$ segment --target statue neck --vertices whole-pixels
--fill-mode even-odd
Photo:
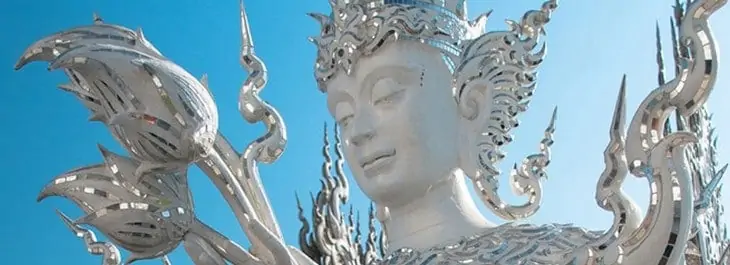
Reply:
[[[449,178],[430,188],[422,197],[404,205],[394,207],[388,205],[389,218],[383,222],[387,233],[388,249],[392,251],[404,248],[419,249],[426,249],[447,242],[457,241],[463,237],[477,234],[486,229],[494,226],[480,212],[476,206],[469,192],[465,181],[466,177],[460,169],[451,174]]]

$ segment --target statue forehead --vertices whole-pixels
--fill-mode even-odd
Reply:
[[[428,67],[444,63],[442,58],[444,55],[441,51],[426,44],[415,41],[407,40],[400,40],[384,45],[371,55],[358,58],[353,65],[351,73],[347,74],[344,70],[340,69],[327,84],[327,90],[338,88],[341,83],[345,80],[349,82],[361,79],[376,69],[382,67],[402,65],[418,65],[424,67]]]
[[[337,103],[349,99],[351,100],[360,96],[362,88],[361,83],[367,76],[376,71],[401,68],[424,68],[434,64],[441,63],[439,57],[441,53],[436,49],[422,43],[406,40],[401,40],[390,43],[382,47],[373,55],[359,58],[351,73],[347,75],[344,71],[340,71],[328,82],[327,89],[327,99],[328,107],[333,114]]]

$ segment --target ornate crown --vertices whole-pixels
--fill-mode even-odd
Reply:
[[[310,37],[310,41],[317,45],[318,51],[314,73],[321,91],[325,92],[325,85],[340,69],[349,75],[359,56],[368,56],[388,42],[400,39],[409,39],[419,41],[440,49],[447,55],[460,56],[462,41],[477,37],[483,33],[486,20],[486,14],[470,22],[467,18],[465,0],[330,0],[332,12],[329,16],[315,13],[309,15],[316,19],[321,25],[320,37]],[[448,64],[453,68],[453,63],[448,56],[444,56]]]

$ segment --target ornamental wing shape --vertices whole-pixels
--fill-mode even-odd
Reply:
[[[129,251],[131,255],[127,262],[136,260],[162,257],[174,249],[182,240],[193,220],[191,200],[187,184],[187,167],[164,172],[152,172],[139,176],[134,175],[139,162],[127,157],[115,154],[100,146],[104,163],[73,170],[57,177],[43,189],[38,200],[51,196],[59,196],[67,198],[79,206],[87,214],[67,225],[81,231],[81,224],[94,226],[115,244]],[[68,219],[63,214],[64,220]]]
[[[207,88],[182,68],[166,58],[146,40],[141,30],[134,31],[117,25],[106,24],[97,16],[93,25],[74,28],[44,38],[29,46],[16,65],[16,70],[34,61],[49,61],[49,70],[63,69],[71,82],[60,86],[64,90],[73,93],[92,113],[90,120],[103,122],[110,130],[123,147],[136,159],[144,162],[140,168],[140,172],[151,168],[172,167],[196,161],[209,152],[215,139],[218,125],[217,109]]]

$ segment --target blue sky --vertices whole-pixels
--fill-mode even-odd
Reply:
[[[0,198],[5,206],[0,223],[0,259],[6,264],[99,264],[99,258],[88,255],[83,246],[60,222],[54,212],[56,207],[75,217],[81,213],[65,200],[51,199],[39,204],[35,202],[38,191],[54,176],[73,168],[101,161],[95,144],[101,143],[116,151],[121,150],[101,125],[87,122],[88,112],[72,96],[54,88],[66,78],[59,72],[48,73],[44,64],[36,63],[17,73],[11,68],[28,44],[62,29],[92,23],[92,12],[98,12],[106,21],[132,28],[142,27],[148,39],[164,54],[196,76],[207,73],[219,108],[221,129],[239,150],[263,131],[261,125],[248,125],[237,111],[237,94],[246,74],[238,63],[239,44],[238,1],[163,0],[157,1],[95,1],[89,0],[43,1],[5,0],[0,3],[0,78],[1,138],[3,170]],[[560,108],[549,180],[544,184],[546,195],[541,211],[529,221],[537,223],[575,223],[594,229],[608,228],[612,216],[596,207],[593,197],[595,185],[602,170],[602,152],[607,141],[608,124],[622,74],[628,74],[628,107],[631,112],[651,89],[655,89],[654,26],[657,21],[664,30],[664,44],[668,47],[668,29],[672,0],[648,1],[563,1],[548,29],[548,56],[542,68],[539,87],[529,112],[522,116],[522,123],[503,168],[521,160],[524,155],[534,152],[554,105]],[[306,16],[306,12],[329,12],[326,0],[302,1],[247,1],[247,5],[258,55],[267,63],[271,81],[262,96],[277,107],[286,120],[289,136],[288,149],[277,164],[261,167],[263,181],[289,244],[295,244],[299,224],[296,218],[294,191],[303,194],[317,190],[321,159],[320,150],[323,121],[330,122],[323,95],[318,92],[312,73],[315,49],[305,38],[318,32],[318,24]],[[199,217],[228,236],[245,244],[245,239],[227,205],[204,175],[193,168],[190,178]],[[730,97],[730,59],[726,53],[721,53],[720,77],[710,103],[720,137],[720,161],[728,161],[730,137],[730,107],[721,101]],[[504,18],[519,19],[526,10],[539,7],[542,1],[468,0],[471,16],[494,8],[488,29],[504,29]],[[730,47],[730,30],[719,26],[730,24],[730,6],[712,19],[715,36],[721,48]],[[648,189],[644,180],[629,177],[626,190],[643,206],[647,205]],[[369,202],[354,188],[352,202],[364,212]],[[172,256],[173,264],[192,264],[179,249]],[[521,200],[509,196],[509,187],[504,187],[503,194],[516,203]],[[730,203],[730,195],[726,194],[724,204]],[[139,264],[161,264],[157,260]]]

